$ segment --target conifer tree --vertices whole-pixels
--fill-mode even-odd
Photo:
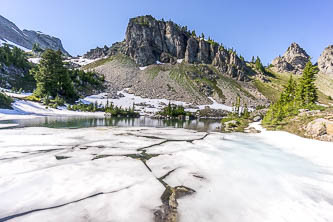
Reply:
[[[297,90],[297,101],[301,103],[299,104],[304,107],[313,105],[317,102],[318,98],[317,90],[315,85],[316,75],[318,71],[317,67],[313,65],[312,64],[310,60],[306,65],[303,72],[302,76],[300,80],[299,86]]]
[[[259,57],[257,56],[255,63],[255,66],[257,70],[263,73],[265,73],[265,70],[263,66]]]
[[[40,63],[36,68],[31,70],[31,72],[34,76],[37,83],[37,87],[34,93],[36,96],[41,98],[47,95],[54,97],[58,95],[64,97],[67,101],[72,102],[77,99],[77,95],[74,89],[73,83],[70,78],[68,71],[64,66],[62,55],[60,51],[46,50],[43,54]]]

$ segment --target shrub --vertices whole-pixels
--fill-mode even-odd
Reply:
[[[0,92],[0,108],[3,109],[11,109],[11,105],[13,101],[13,99],[4,94]]]

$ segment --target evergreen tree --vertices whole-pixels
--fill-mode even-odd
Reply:
[[[60,51],[55,51],[48,49],[43,53],[42,58],[39,65],[35,68],[30,71],[34,76],[37,83],[37,87],[34,93],[37,97],[43,98],[45,95],[49,95],[53,97],[59,95],[65,98],[66,101],[71,102],[75,101],[78,97],[74,90],[73,83],[70,78],[68,70],[64,66],[62,55]]]
[[[38,43],[34,43],[32,50],[34,53],[39,53],[43,52],[43,50]]]
[[[291,76],[285,89],[281,94],[279,100],[275,103],[271,105],[263,120],[263,124],[273,125],[277,124],[284,120],[286,117],[293,116],[298,114],[300,108],[310,108],[314,105],[318,98],[317,91],[315,84],[315,76],[318,71],[317,67],[313,66],[311,62],[308,62],[305,68],[302,76],[298,85]]]
[[[297,86],[296,81],[294,81],[292,76],[291,74],[288,83],[288,85],[286,86],[284,91],[281,94],[280,99],[283,104],[291,102],[295,100],[296,94],[296,90]]]
[[[265,73],[265,70],[263,66],[259,57],[257,56],[255,63],[255,68],[259,71],[263,73]]]
[[[255,64],[253,63],[255,63],[255,58],[256,57],[252,56],[251,63]]]
[[[317,102],[318,98],[317,90],[315,85],[316,75],[318,72],[318,70],[316,66],[312,65],[311,61],[309,61],[306,65],[303,72],[302,76],[300,80],[299,86],[297,90],[297,100],[300,104],[300,105],[304,107],[313,105]]]

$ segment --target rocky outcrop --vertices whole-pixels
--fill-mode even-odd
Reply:
[[[64,49],[60,39],[55,37],[44,34],[43,33],[30,30],[21,30],[12,22],[5,18],[0,15],[0,39],[2,43],[5,43],[10,45],[15,44],[28,50],[32,49],[34,44],[37,43],[42,49],[46,49],[61,50],[67,57],[70,54]]]
[[[118,53],[123,53],[124,55],[125,42],[117,42],[111,45],[113,46],[110,47],[106,46],[106,45],[102,48],[98,47],[94,49],[92,49],[85,54],[84,53],[83,58],[90,59],[95,59],[112,56],[112,55],[116,55]]]
[[[240,59],[234,51],[225,49],[215,42],[211,40],[208,41],[193,35],[188,31],[186,27],[182,27],[170,21],[166,22],[157,20],[150,16],[142,16],[130,19],[126,34],[126,54],[135,60],[140,66],[144,66],[154,64],[167,55],[170,61],[175,61],[175,59],[184,59],[186,63],[199,64],[212,64],[218,67],[221,72],[239,80],[244,80],[246,76],[250,71],[246,66],[245,62]]]
[[[326,48],[325,49],[322,53],[318,60],[318,67],[321,73],[329,75],[333,77],[333,45],[331,45]]]
[[[32,92],[36,85],[34,78],[30,75],[28,70],[26,69],[18,68],[12,65],[8,66],[2,63],[0,63],[0,86],[1,88],[10,89],[17,89],[17,90],[21,89],[27,92]]]
[[[218,67],[217,68],[223,73],[239,80],[246,80],[246,77],[251,71],[241,59],[237,55],[233,50],[227,50],[212,40],[206,40],[191,34],[186,27],[182,27],[170,21],[157,20],[151,16],[141,16],[130,19],[126,32],[125,40],[123,42],[114,44],[112,47],[97,48],[84,55],[85,58],[94,59],[113,55],[120,52],[130,57],[140,66],[145,66],[155,64],[159,62],[175,64],[178,59],[182,59],[186,62],[192,64],[211,64]]]
[[[325,141],[332,141],[333,143],[333,121],[328,120],[323,118],[318,118],[320,119],[316,119],[309,123],[306,127],[306,136],[308,136],[311,138],[317,139]]]
[[[307,54],[305,50],[300,47],[297,43],[292,43],[285,53],[282,57],[280,56],[276,58],[272,61],[273,70],[277,72],[283,73],[287,72],[297,74],[302,74],[303,71],[307,62],[310,60],[310,56]]]

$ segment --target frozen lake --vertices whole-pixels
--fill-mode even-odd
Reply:
[[[180,222],[207,221],[245,222],[262,221],[300,221],[304,222],[323,221],[333,221],[333,147],[332,143],[304,139],[284,132],[272,132],[264,131],[259,134],[225,134],[203,130],[189,130],[190,122],[182,126],[152,125],[156,127],[144,127],[136,122],[141,120],[129,120],[133,125],[107,124],[101,119],[92,119],[72,123],[48,119],[47,126],[45,121],[36,124],[17,122],[22,127],[0,130],[0,221],[156,221],[178,218]]]

